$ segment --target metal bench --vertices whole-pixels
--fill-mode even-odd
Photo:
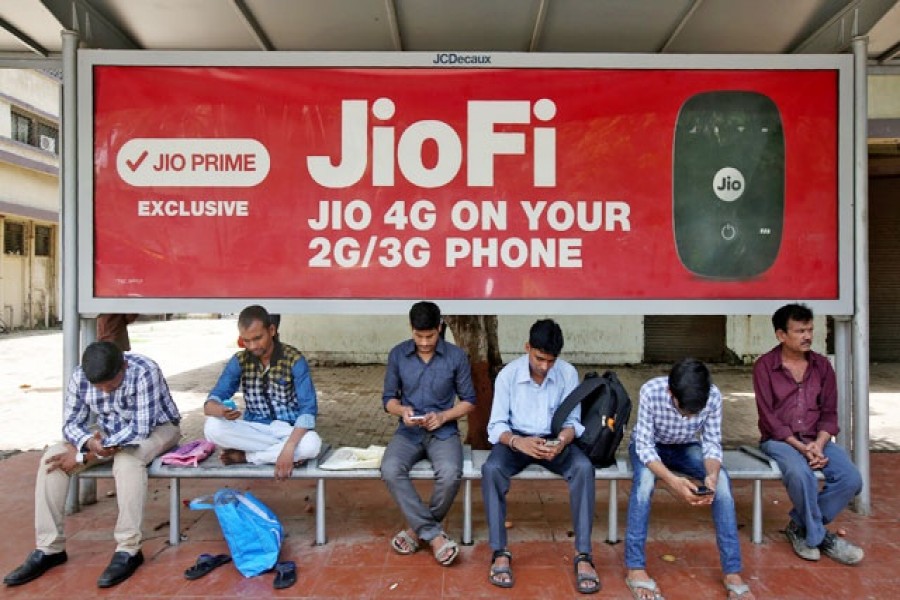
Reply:
[[[162,465],[159,457],[148,466],[148,476],[152,478],[167,478],[170,482],[170,545],[180,544],[181,479],[273,479],[275,465],[223,465],[215,454],[196,467],[177,467]],[[744,446],[737,450],[725,450],[724,465],[732,480],[753,480],[752,543],[762,543],[762,480],[781,480],[781,473],[776,463],[754,447]],[[316,544],[321,545],[327,543],[326,526],[326,480],[346,480],[381,479],[380,469],[325,470],[318,467],[334,450],[324,444],[320,456],[294,469],[291,479],[316,479]],[[486,450],[473,450],[467,444],[463,449],[463,523],[462,544],[469,545],[473,543],[472,526],[472,482],[481,479],[481,468],[490,453]],[[613,543],[618,541],[617,481],[632,479],[632,473],[626,457],[619,457],[615,465],[595,470],[595,479],[608,482],[609,488],[608,524],[607,541]],[[514,479],[533,480],[558,479],[558,476],[537,465],[532,465],[516,475]],[[412,479],[427,480],[435,477],[430,461],[423,460],[416,463],[410,473]],[[108,463],[95,466],[80,473],[79,478],[112,478],[112,465]],[[821,471],[816,474],[821,479]]]
[[[169,541],[172,546],[180,543],[181,488],[180,483],[182,479],[272,479],[274,475],[274,465],[255,465],[249,464],[223,465],[216,454],[194,467],[178,467],[161,464],[161,458],[156,458],[148,467],[148,476],[152,478],[167,478],[170,482],[170,526]],[[319,456],[294,469],[291,479],[316,479],[316,544],[321,545],[327,543],[325,510],[326,506],[325,480],[336,480],[381,479],[380,469],[326,470],[318,468],[335,450],[324,444]],[[107,463],[94,466],[80,473],[78,478],[112,478],[112,463]],[[423,459],[413,466],[409,476],[414,479],[433,479],[435,475],[429,461]],[[472,473],[471,447],[464,445],[464,473]],[[468,531],[471,540],[471,515],[470,512],[463,529]]]

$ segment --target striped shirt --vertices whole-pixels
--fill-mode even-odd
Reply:
[[[103,445],[107,447],[129,445],[147,439],[154,428],[165,423],[179,424],[180,414],[172,398],[166,381],[158,365],[150,358],[135,353],[125,353],[126,369],[122,383],[112,392],[107,393],[95,387],[89,382],[80,366],[76,368],[70,379],[65,397],[63,437],[80,450],[92,435],[92,416],[96,417],[96,424],[104,436]]]
[[[718,388],[712,384],[706,406],[697,415],[683,416],[677,409],[669,392],[667,377],[663,376],[649,380],[640,389],[638,416],[632,435],[638,456],[644,465],[661,460],[656,450],[656,444],[685,444],[700,441],[704,459],[715,459],[721,462],[723,457],[721,442],[722,397]]]

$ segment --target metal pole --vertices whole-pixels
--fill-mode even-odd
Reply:
[[[77,304],[77,144],[76,140],[77,120],[77,51],[79,36],[75,31],[62,31],[62,43],[63,87],[61,114],[62,142],[60,163],[61,187],[62,284],[63,356],[62,390],[65,390],[78,361],[79,349],[79,322]],[[66,512],[78,511],[78,478],[72,478],[66,502]]]
[[[868,223],[867,102],[867,37],[862,36],[853,38],[855,103],[854,162],[855,179],[854,210],[855,233],[854,237],[855,255],[855,310],[853,320],[853,352],[854,446],[853,451],[854,461],[862,477],[863,487],[856,501],[856,510],[863,515],[871,514],[871,497],[869,455],[869,320]]]
[[[852,401],[852,354],[850,345],[852,325],[850,316],[834,316],[834,353],[838,402],[838,422],[840,431],[837,437],[837,443],[850,453],[852,450],[852,421],[851,417]]]

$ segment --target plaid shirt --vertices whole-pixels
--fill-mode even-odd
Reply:
[[[96,388],[89,382],[80,366],[76,368],[70,379],[65,397],[63,437],[80,450],[92,435],[91,416],[96,416],[96,422],[104,436],[103,443],[107,447],[128,445],[147,439],[155,427],[170,422],[177,425],[180,421],[180,414],[170,394],[167,383],[158,365],[152,360],[139,354],[125,353],[126,369],[122,383],[112,393],[106,393]]]
[[[721,393],[715,385],[711,386],[709,398],[705,408],[696,415],[685,417],[677,410],[669,393],[667,377],[657,377],[645,383],[640,391],[638,417],[632,435],[638,456],[644,465],[660,460],[656,450],[656,444],[686,444],[700,440],[704,459],[715,459],[721,462],[723,457],[721,442],[722,400]]]
[[[220,402],[230,398],[240,387],[243,391],[245,404],[244,420],[269,424],[277,419],[308,430],[314,429],[317,412],[316,392],[310,374],[307,361],[297,348],[275,341],[275,346],[267,369],[262,365],[261,361],[250,352],[244,350],[237,353],[230,359],[208,399]]]

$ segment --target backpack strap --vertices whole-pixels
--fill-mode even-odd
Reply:
[[[557,408],[554,413],[551,424],[551,437],[557,437],[562,428],[562,425],[577,405],[596,391],[601,386],[607,384],[605,378],[597,376],[596,372],[592,372],[585,375],[584,381],[573,390],[569,394]]]

